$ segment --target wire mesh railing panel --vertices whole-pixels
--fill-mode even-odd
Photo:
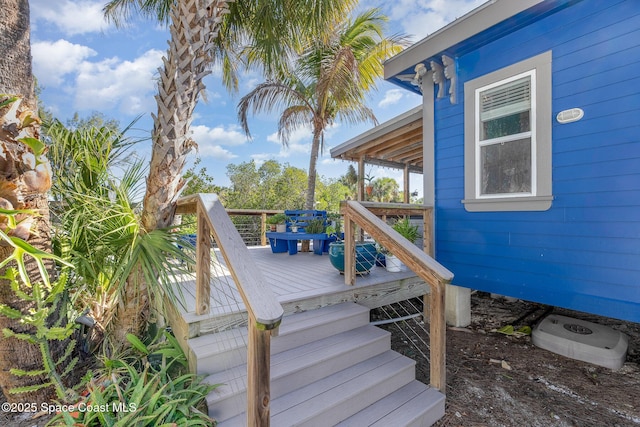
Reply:
[[[390,332],[392,336],[392,349],[416,361],[418,379],[429,384],[430,346],[429,326],[425,323],[424,316],[423,302],[420,297],[411,299],[371,309],[371,323]]]
[[[210,308],[214,313],[237,312],[244,308],[244,304],[230,271],[219,249],[213,249],[211,250],[210,277],[210,285],[211,289],[210,300]],[[217,248],[216,239],[212,236],[212,247]]]
[[[231,219],[243,240],[247,246],[256,246],[261,245],[262,234],[263,232],[261,218],[260,216],[236,215],[232,215]]]

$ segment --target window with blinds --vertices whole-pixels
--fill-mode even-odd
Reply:
[[[525,195],[534,193],[534,185],[532,181],[533,157],[531,128],[532,104],[532,83],[534,76],[532,71],[477,90],[477,98],[478,126],[477,157],[479,164],[477,170],[477,197],[508,195]]]
[[[462,202],[468,212],[511,211],[542,211],[550,208],[552,199],[552,97],[552,52],[548,51],[477,77],[464,83],[464,198]]]

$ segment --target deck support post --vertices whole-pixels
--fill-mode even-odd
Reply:
[[[353,222],[349,216],[344,216],[344,269],[345,285],[355,285],[356,269],[355,235],[355,228]]]
[[[266,236],[266,220],[267,216],[266,212],[262,212],[261,217],[261,243],[262,247],[267,245]]]
[[[196,270],[198,273],[196,276],[196,295],[195,310],[197,315],[204,315],[209,313],[210,295],[210,278],[211,274],[210,270],[211,256],[211,231],[205,218],[207,214],[200,204],[197,208],[198,221],[197,222],[196,259]]]
[[[271,330],[259,330],[255,319],[251,318],[248,325],[247,384],[247,391],[252,391],[247,393],[247,426],[264,427],[269,427],[270,423],[270,348]]]
[[[410,202],[410,178],[409,165],[405,164],[403,172],[403,200],[405,204],[409,204]]]
[[[432,287],[429,297],[430,301],[429,313],[430,325],[430,384],[444,394],[446,394],[446,329],[444,305],[445,305],[445,287],[443,283],[442,286]],[[425,312],[425,319],[428,314]]]

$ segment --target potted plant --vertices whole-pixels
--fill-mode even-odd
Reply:
[[[304,231],[309,234],[323,235],[325,232],[325,220],[322,218],[315,218],[308,221]],[[313,238],[313,247],[314,253],[320,255],[326,251],[324,247],[324,243],[327,239],[317,238]]]
[[[356,260],[356,274],[367,274],[375,264],[377,252],[375,242],[369,241],[362,241],[358,242],[355,242]],[[345,257],[344,241],[336,241],[329,244],[329,256],[331,264],[342,274],[344,274]]]
[[[286,222],[287,218],[285,214],[283,213],[279,213],[274,215],[269,219],[275,224],[276,224],[276,230],[274,231],[281,232],[285,232],[286,230]]]
[[[298,228],[299,228],[298,224],[298,220],[294,218],[289,217],[288,219],[290,226],[290,228],[291,232],[296,233],[298,232]]]
[[[393,229],[403,236],[413,244],[415,243],[419,236],[418,226],[411,223],[408,217],[402,218],[404,219],[399,220],[393,225]],[[385,256],[385,263],[387,271],[394,272],[398,272],[405,269],[404,264],[394,255],[386,251]]]
[[[285,215],[283,214],[277,214],[267,218],[265,222],[269,225],[269,227],[270,231],[275,232],[277,228],[277,224],[285,222],[278,216],[281,215]]]
[[[366,183],[365,188],[366,194],[371,197],[373,190],[373,185],[372,181],[376,178],[370,174],[372,173],[367,173],[364,179]]]
[[[310,220],[307,222],[307,226],[305,228],[306,233],[311,234],[323,234],[325,231],[325,222],[323,218],[317,218]]]

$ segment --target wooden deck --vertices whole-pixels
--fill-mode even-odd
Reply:
[[[391,274],[381,267],[374,267],[369,274],[358,276],[355,286],[344,285],[344,276],[338,273],[330,263],[328,255],[317,256],[312,252],[293,255],[286,253],[273,254],[269,247],[249,247],[250,253],[267,283],[284,309],[285,315],[349,301],[357,302],[369,308],[373,308],[429,293],[429,286],[410,270]],[[169,321],[174,330],[176,337],[183,340],[214,332],[228,329],[246,322],[246,309],[221,256],[212,256],[210,310],[209,315],[195,315],[195,274],[182,276],[176,285],[181,287],[184,298],[184,304],[180,304],[170,317]]]

